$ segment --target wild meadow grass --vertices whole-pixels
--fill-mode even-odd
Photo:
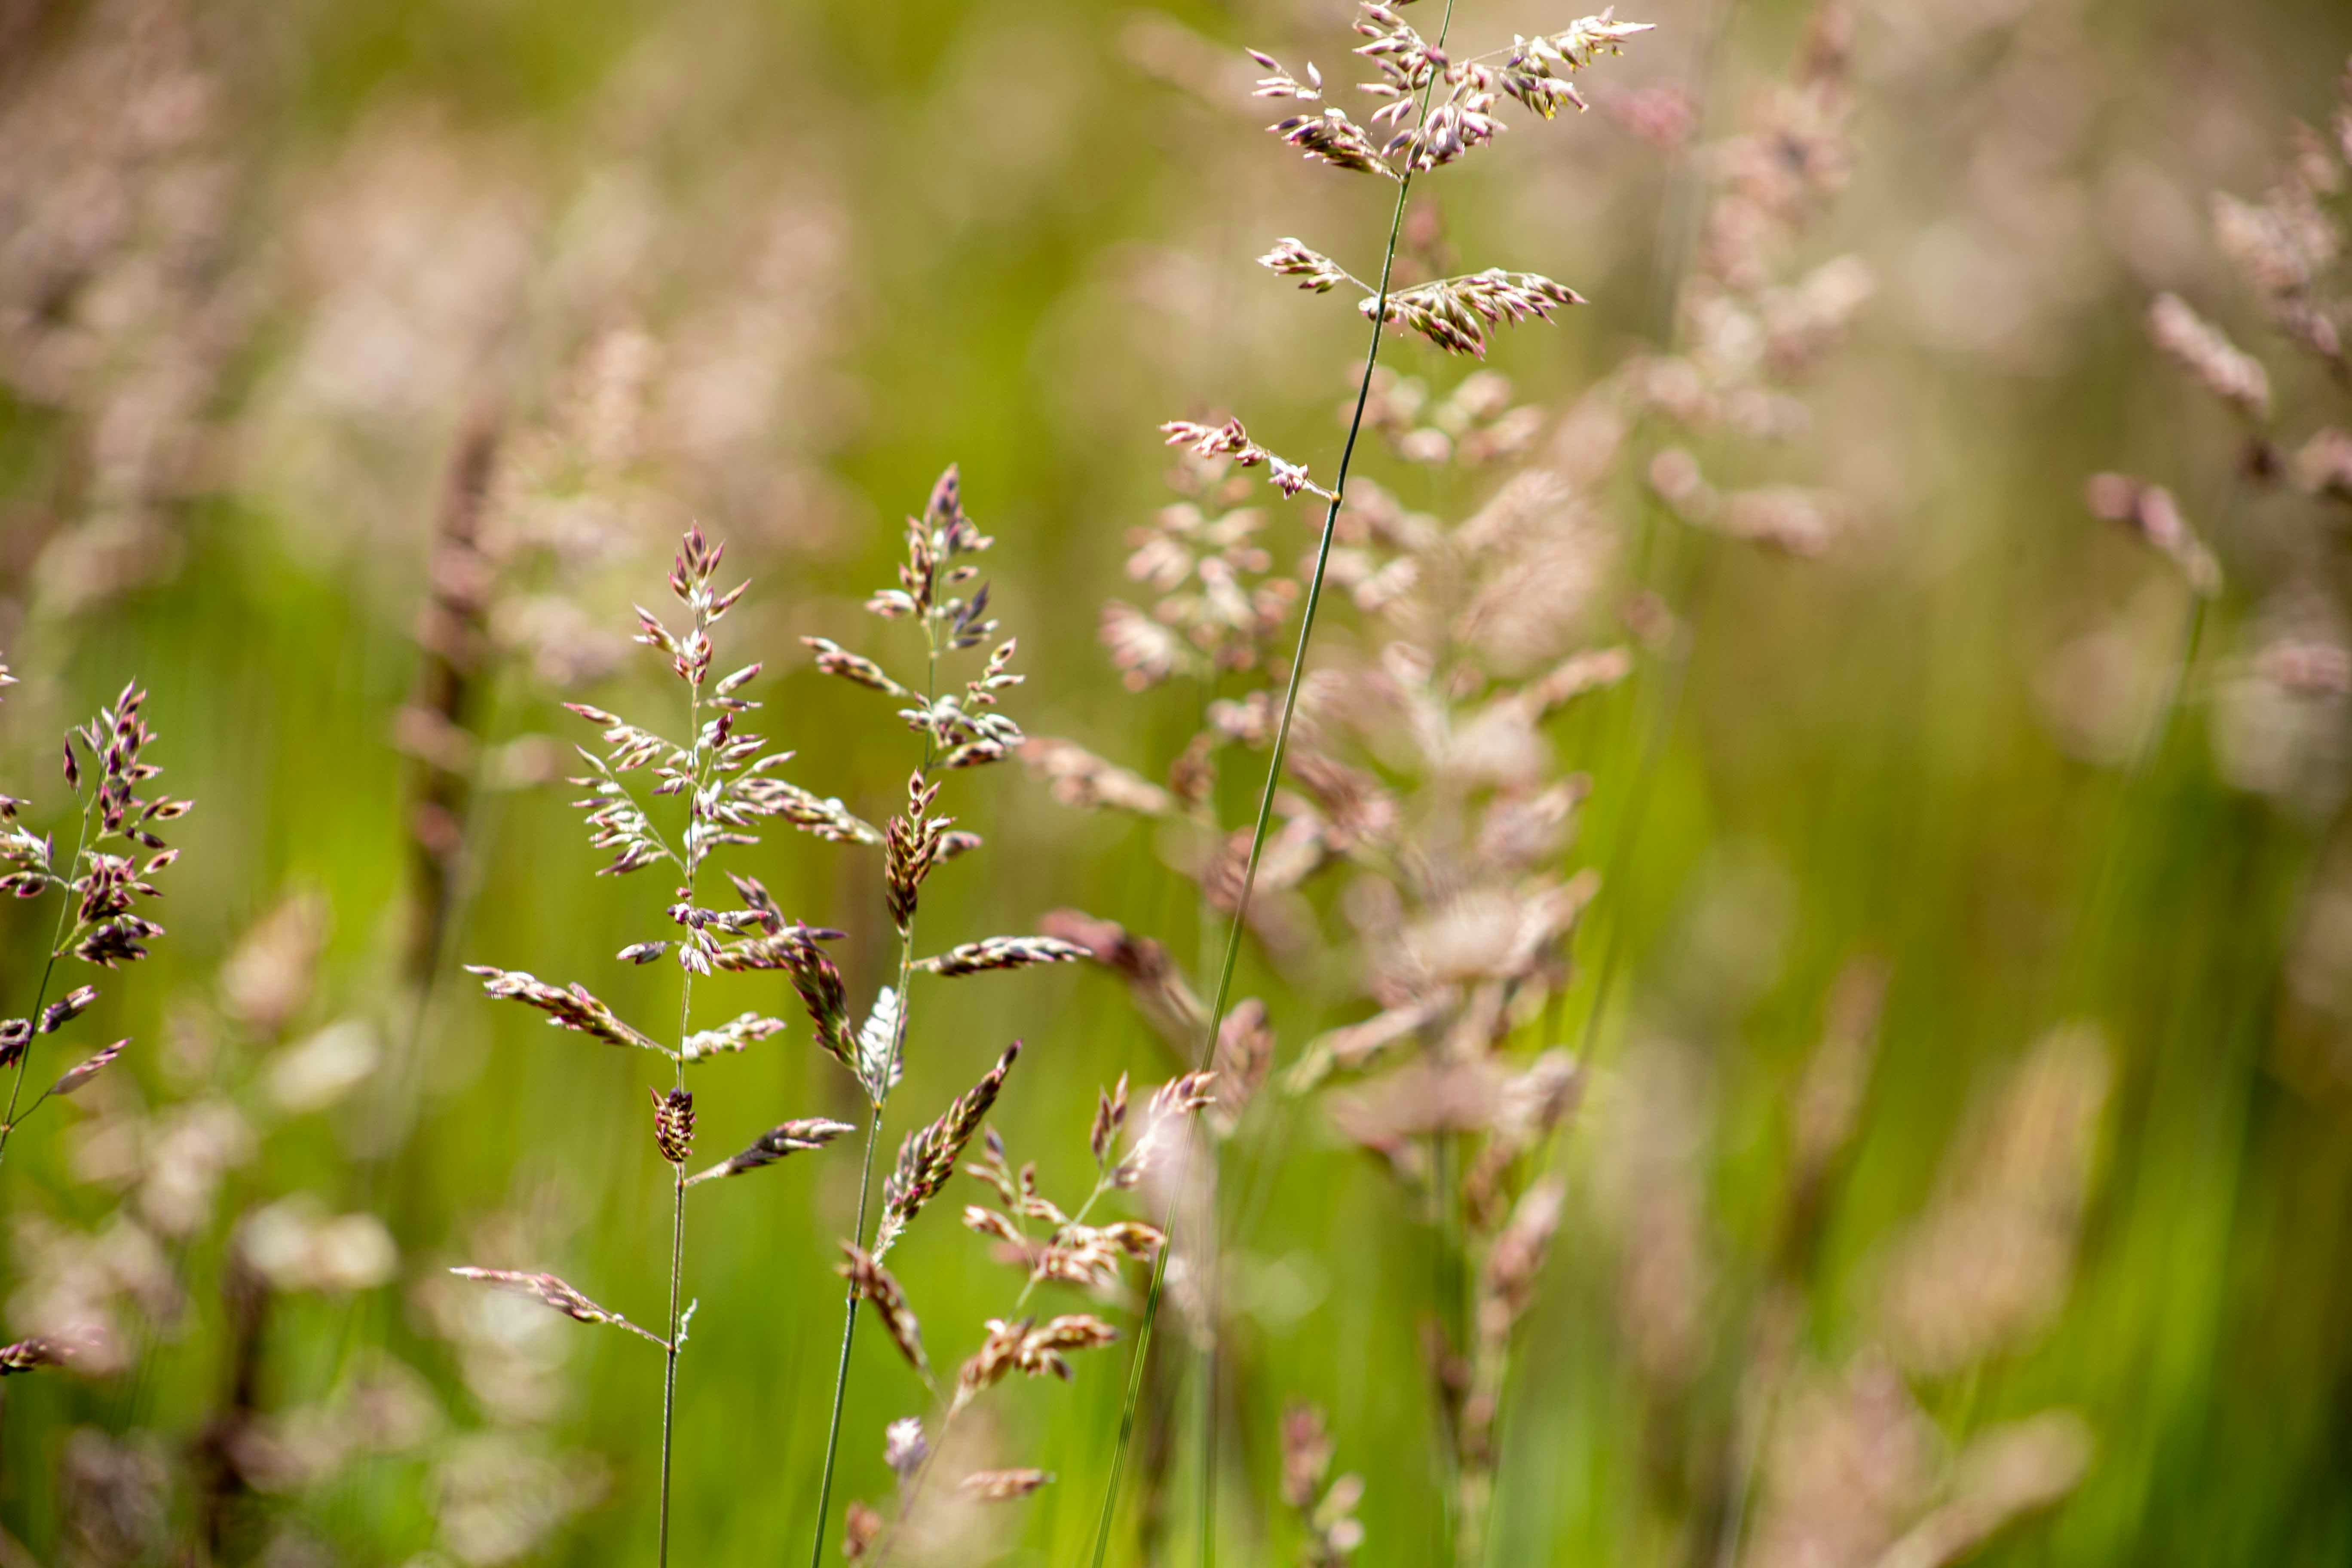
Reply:
[[[2352,198],[2352,39],[2326,14],[1694,1],[1582,17],[1476,0],[1197,9],[874,7],[243,16],[162,0],[1,20],[0,447],[0,1558],[76,1563],[677,1562],[1852,1564],[2337,1560],[2352,1525],[2336,1460],[2347,1372],[2347,803],[2352,652],[2335,539],[2352,490],[2345,204]]]

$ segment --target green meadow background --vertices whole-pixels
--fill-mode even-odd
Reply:
[[[358,1293],[274,1301],[261,1340],[260,1403],[308,1405],[387,1352],[430,1391],[435,1436],[315,1485],[243,1499],[222,1557],[274,1563],[467,1561],[445,1529],[464,1434],[514,1426],[471,1387],[418,1292],[455,1262],[547,1268],[640,1321],[659,1321],[667,1179],[646,1137],[646,1064],[492,1004],[454,970],[490,963],[592,987],[649,1025],[676,1006],[673,968],[612,962],[623,943],[661,933],[659,875],[606,880],[559,783],[482,791],[467,817],[478,857],[420,1027],[404,978],[415,764],[394,742],[415,679],[433,525],[469,420],[500,420],[516,448],[556,430],[531,505],[575,506],[634,546],[575,564],[537,560],[530,592],[625,631],[633,597],[655,605],[667,549],[689,521],[727,540],[751,595],[720,629],[724,667],[761,658],[763,730],[799,752],[790,776],[877,821],[892,810],[919,746],[883,700],[806,669],[797,638],[820,634],[878,656],[896,647],[858,601],[891,579],[899,521],[949,461],[996,542],[992,598],[1030,676],[1005,706],[1033,734],[1066,735],[1156,777],[1198,716],[1184,688],[1125,690],[1096,640],[1105,597],[1127,592],[1127,534],[1163,501],[1162,419],[1241,413],[1254,433],[1328,471],[1360,319],[1251,265],[1276,236],[1376,261],[1386,187],[1308,165],[1260,132],[1244,42],[1337,75],[1350,38],[1337,0],[0,5],[0,255],[119,186],[146,214],[70,289],[13,294],[0,369],[0,654],[24,682],[0,705],[0,785],[51,821],[56,733],[135,677],[169,789],[193,798],[152,961],[108,981],[79,1041],[130,1035],[120,1089],[152,1106],[197,1091],[170,1063],[174,1031],[211,1029],[204,1083],[249,1098],[268,1053],[343,1019],[381,1042],[378,1078],[338,1106],[271,1122],[172,1258],[186,1308],[112,1375],[10,1378],[0,1404],[0,1523],[10,1563],[116,1561],[68,1521],[75,1435],[91,1429],[177,1473],[224,1397],[233,1315],[223,1293],[227,1220],[244,1207],[309,1193],[325,1211],[377,1215],[400,1252],[396,1277]],[[1606,882],[1579,936],[1559,1044],[1591,1045],[1587,1102],[1556,1158],[1571,1183],[1541,1300],[1522,1331],[1492,1560],[1500,1565],[1691,1563],[1702,1555],[1685,1453],[1722,1442],[1789,1178],[1793,1087],[1823,1028],[1824,995],[1857,957],[1889,976],[1879,1049],[1806,1282],[1823,1364],[1864,1350],[1889,1240],[1948,1183],[1948,1151],[2036,1040],[2071,1021],[2100,1031],[2108,1070],[2070,1279],[2053,1320],[1963,1376],[1913,1384],[1952,1445],[2011,1416],[2061,1406],[2091,1434],[2089,1468],[2066,1500],[2000,1535],[1982,1561],[2036,1564],[2352,1562],[2352,1020],[2342,920],[2342,711],[2304,736],[2304,772],[2252,788],[2224,744],[2220,707],[2292,531],[2326,525],[2236,478],[2224,416],[2147,343],[2148,299],[2167,288],[2252,343],[2263,329],[2205,235],[2207,193],[2258,195],[2289,146],[2290,121],[2325,121],[2352,33],[2324,2],[1858,5],[1853,182],[1808,253],[1853,251],[1878,290],[1774,472],[1852,497],[1851,528],[1809,562],[1682,530],[1623,486],[1621,528],[1653,533],[1628,586],[1647,586],[1691,627],[1686,670],[1645,659],[1633,679],[1562,715],[1553,739],[1593,782],[1574,861]],[[1430,1233],[1385,1173],[1311,1113],[1231,1157],[1237,1184],[1264,1193],[1234,1242],[1242,1305],[1222,1483],[1225,1561],[1282,1562],[1296,1549],[1278,1499],[1280,1410],[1295,1396],[1328,1411],[1374,1564],[1432,1562],[1431,1401],[1420,1352]],[[679,1375],[676,1558],[683,1563],[797,1561],[806,1553],[838,1331],[835,1242],[855,1205],[856,1150],[847,1143],[696,1194],[687,1286],[702,1307]],[[1561,405],[1631,352],[1655,343],[1692,165],[1631,138],[1607,112],[1517,126],[1496,148],[1426,184],[1450,244],[1475,265],[1528,268],[1592,301],[1499,338],[1490,359],[1525,397]],[[890,1138],[971,1081],[1010,1038],[1026,1049],[994,1118],[1016,1157],[1082,1193],[1096,1089],[1125,1071],[1156,1082],[1171,1062],[1112,979],[1074,965],[967,981],[918,1012]],[[1076,906],[1162,936],[1198,963],[1190,889],[1147,826],[1055,805],[1015,765],[950,784],[983,851],[944,868],[924,904],[926,942],[1031,930]],[[583,1505],[529,1543],[522,1561],[638,1562],[651,1555],[660,1366],[643,1343],[559,1321],[557,1394],[528,1426]],[[2167,653],[2186,624],[2185,596],[2154,554],[2084,512],[2085,478],[2108,468],[2167,483],[2214,544],[2232,585],[2206,613],[2176,718],[2101,759],[2053,697],[2068,648],[2101,628]],[[1646,1042],[1696,1076],[1682,1152],[1698,1254],[1673,1289],[1708,1349],[1672,1397],[1644,1376],[1621,1290],[1654,1239],[1612,1218],[1612,1154]],[[989,1561],[1083,1562],[1116,1430],[1125,1349],[1084,1361],[1075,1384],[1008,1385],[992,1397],[1007,1461],[1058,1479],[1003,1518]],[[1599,84],[1694,84],[1718,130],[1785,71],[1805,10],[1739,0],[1674,0]],[[852,1090],[797,1025],[697,1074],[703,1149],[715,1155],[787,1114],[856,1118]],[[894,954],[870,858],[779,828],[734,860],[841,944],[860,994]],[[98,1228],[118,1195],[77,1163],[78,1124],[97,1110],[50,1106],[10,1142],[0,1203],[10,1221],[0,1303],[28,1292],[38,1226]],[[1011,1294],[1003,1268],[942,1209],[892,1257],[941,1363],[964,1355]],[[677,703],[644,650],[581,687],[505,661],[474,714],[488,744],[576,736],[566,696],[668,721]],[[224,1021],[222,969],[246,932],[291,894],[325,911],[316,979],[266,1031]],[[642,331],[656,364],[646,433],[611,461],[581,458],[566,391],[599,333]],[[922,1393],[879,1333],[860,1334],[835,1517],[843,1495],[880,1500],[882,1428]],[[1284,1058],[1349,1016],[1251,957],[1237,989],[1269,1000]],[[1465,517],[1484,497],[1371,448],[1366,470],[1419,507]],[[0,1007],[21,1008],[49,914],[0,911]],[[799,1010],[777,976],[720,977],[697,989],[701,1020]],[[1459,0],[1457,36],[1565,26],[1532,1]],[[1190,1561],[1189,1445],[1162,1481],[1172,1514],[1153,1560]],[[2282,399],[2342,421],[2342,394],[2278,365]],[[65,369],[25,346],[84,321],[93,347]],[[1442,388],[1462,367],[1407,340],[1385,352]],[[1294,554],[1312,535],[1305,511],[1276,513],[1270,538]],[[1146,1560],[1124,1514],[1113,1560]]]

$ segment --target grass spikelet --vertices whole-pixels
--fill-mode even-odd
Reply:
[[[902,1142],[893,1173],[886,1179],[883,1194],[884,1205],[874,1253],[877,1259],[885,1256],[908,1225],[941,1189],[994,1101],[1022,1047],[1015,1040],[974,1086],[961,1095],[933,1122],[909,1134]]]
[[[837,1269],[859,1298],[874,1307],[896,1347],[928,1384],[930,1366],[923,1348],[919,1323],[898,1283],[877,1260],[853,1243],[844,1242],[841,1247],[846,1259]]]

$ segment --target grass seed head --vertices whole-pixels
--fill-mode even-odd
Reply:
[[[816,1117],[783,1122],[763,1133],[740,1153],[690,1178],[688,1185],[742,1173],[765,1167],[793,1153],[818,1149],[856,1129],[846,1123]]]
[[[692,1093],[674,1088],[665,1095],[649,1088],[648,1092],[653,1100],[655,1116],[655,1141],[662,1158],[674,1166],[683,1165],[690,1154],[695,1125],[695,1116]]]

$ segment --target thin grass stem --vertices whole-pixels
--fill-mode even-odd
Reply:
[[[1458,1172],[1458,1134],[1447,1130],[1433,1135],[1431,1195],[1437,1211],[1432,1216],[1432,1291],[1448,1356],[1463,1345],[1462,1239],[1459,1205],[1451,1194]],[[1462,1479],[1462,1456],[1444,1404],[1448,1397],[1442,1363],[1437,1369],[1432,1465],[1437,1475],[1438,1509],[1432,1523],[1437,1534],[1432,1562],[1440,1563],[1456,1560],[1460,1548],[1459,1500]]]
[[[670,1529],[672,1469],[677,1372],[681,1339],[679,1329],[683,1264],[686,1168],[682,1159],[674,1163],[673,1217],[667,1326],[665,1342],[665,1381],[662,1421],[657,1568],[667,1568]],[[685,1091],[686,1045],[690,1034],[690,1008],[694,970],[682,967],[677,1050],[674,1062],[676,1090]],[[692,823],[688,823],[688,852],[682,859],[686,879],[682,901],[691,907],[698,858],[691,851]],[[688,737],[700,756],[699,683],[690,686]],[[694,799],[699,798],[710,763],[705,762],[696,769]]]
[[[854,1234],[863,1242],[866,1234],[872,1166],[889,1086],[898,1074],[911,1014],[908,993],[913,977],[914,915],[910,912],[901,936],[897,994],[898,1004],[889,1066],[875,1096],[862,1157],[858,1204]],[[832,1486],[836,1468],[849,1365],[855,1335],[858,1293],[854,1281],[845,1291],[843,1334],[831,1409],[810,1560],[811,1568],[822,1567]],[[940,649],[936,622],[928,611],[922,617],[927,641],[926,712],[935,708]],[[937,734],[927,731],[919,776],[927,781],[937,761]],[[929,604],[934,586],[927,583],[925,599]]]
[[[812,1568],[822,1564],[827,1512],[837,1458],[838,1438],[843,1415],[847,1374],[855,1336],[856,1298],[854,1285],[849,1291],[839,1353],[811,1558]],[[868,1208],[873,1159],[882,1123],[882,1110],[877,1104],[869,1120],[861,1167],[856,1234],[864,1237]]]

